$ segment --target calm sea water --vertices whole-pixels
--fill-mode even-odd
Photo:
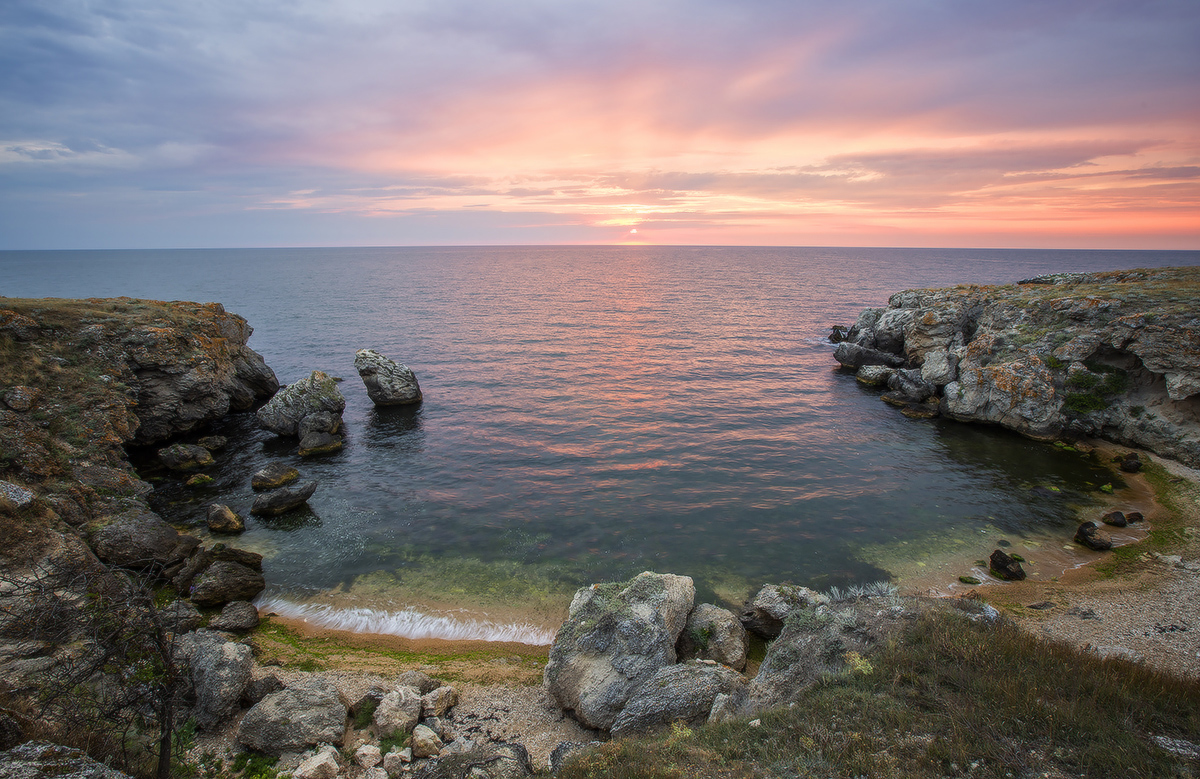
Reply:
[[[905,419],[835,367],[826,333],[901,289],[962,283],[1008,283],[1040,273],[1200,263],[1198,252],[649,247],[489,247],[0,253],[0,294],[23,297],[127,296],[221,302],[256,328],[251,343],[286,384],[318,368],[345,378],[347,446],[341,453],[311,461],[297,457],[294,444],[256,430],[250,415],[237,415],[217,427],[235,441],[220,458],[214,487],[196,494],[146,464],[146,474],[157,478],[156,506],[173,521],[196,525],[209,501],[249,509],[249,474],[271,460],[288,461],[322,483],[308,510],[273,522],[253,520],[237,544],[267,554],[268,607],[358,629],[429,635],[545,639],[574,587],[650,569],[693,575],[703,597],[735,601],[764,581],[788,581],[819,587],[892,578],[905,564],[956,549],[986,557],[995,538],[1061,531],[1105,475],[1093,461],[993,429]],[[426,399],[417,409],[374,410],[352,365],[354,351],[372,347],[416,370]],[[1055,498],[1038,498],[1029,489],[1038,484],[1059,489]]]

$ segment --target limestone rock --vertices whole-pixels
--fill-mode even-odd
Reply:
[[[159,618],[165,630],[177,634],[186,634],[199,628],[203,621],[203,617],[195,606],[186,600],[175,600],[166,606],[159,610]]]
[[[265,581],[261,573],[240,563],[222,560],[218,560],[210,565],[192,581],[189,596],[193,602],[202,606],[215,606],[234,601],[250,601],[265,588]]]
[[[886,386],[896,369],[882,365],[865,365],[857,370],[855,377],[858,382],[867,386]]]
[[[316,480],[286,486],[258,495],[255,499],[251,509],[251,514],[258,516],[277,516],[303,506],[315,492],[318,485]]]
[[[572,602],[568,619],[556,636],[544,674],[545,687],[562,708],[571,712],[588,727],[609,729],[629,697],[661,668],[676,662],[675,645],[693,605],[694,585],[689,577],[644,572],[627,583],[600,584],[578,590]]]
[[[716,664],[687,663],[667,666],[659,670],[647,683],[636,690],[615,720],[611,730],[613,737],[639,734],[677,722],[688,724],[701,724],[707,721],[717,695],[722,694],[744,698],[748,683],[740,674],[730,668]]]
[[[360,766],[364,768],[371,768],[381,763],[383,759],[379,747],[371,744],[363,744],[355,751],[354,758],[355,762]]]
[[[415,758],[435,757],[442,751],[444,744],[433,730],[423,725],[418,725],[413,728],[410,744]]]
[[[189,471],[201,469],[212,465],[214,460],[209,450],[199,446],[181,444],[177,443],[161,449],[157,453],[160,461],[169,469],[179,471]]]
[[[924,354],[921,369],[921,378],[926,382],[937,387],[943,386],[954,380],[957,376],[958,357],[945,350],[934,350]]]
[[[401,674],[397,679],[396,683],[398,687],[402,687],[406,686],[415,688],[422,695],[428,694],[442,685],[437,680],[418,670],[411,670]]]
[[[767,640],[775,639],[782,631],[784,621],[789,614],[797,610],[828,603],[827,597],[808,588],[789,585],[764,585],[751,601],[746,604],[739,618],[745,629]]]
[[[252,669],[252,677],[243,693],[243,703],[249,706],[253,706],[269,695],[283,690],[284,686],[275,674],[261,669]]]
[[[313,371],[310,376],[280,389],[269,402],[258,410],[257,419],[263,427],[279,435],[298,436],[300,423],[309,415],[328,414],[340,420],[345,407],[345,400],[337,386],[336,380],[322,371]]]
[[[340,770],[339,759],[340,753],[336,748],[330,745],[324,745],[314,754],[304,759],[292,774],[293,779],[336,779]]]
[[[198,631],[183,637],[180,642],[181,655],[186,658],[195,690],[196,702],[193,712],[198,728],[211,732],[222,728],[238,709],[243,694],[250,680],[253,660],[251,647],[245,645],[225,641],[217,635],[206,631]]]
[[[445,754],[424,766],[414,774],[414,779],[522,779],[535,775],[526,748],[519,743],[493,743],[473,747],[458,753]]]
[[[875,349],[864,347],[849,341],[844,341],[837,345],[834,354],[835,359],[845,367],[859,369],[868,365],[878,365],[895,368],[903,366],[904,359],[895,354],[891,354]]]
[[[708,659],[729,666],[738,671],[745,670],[748,643],[746,631],[736,616],[727,610],[711,604],[698,604],[689,616],[684,630],[681,634],[676,648],[679,661],[694,659]]]
[[[234,534],[243,532],[245,528],[244,521],[229,506],[221,504],[210,504],[207,510],[206,523],[210,531],[217,533]]]
[[[422,713],[422,699],[414,688],[403,686],[383,696],[374,712],[370,730],[380,738],[398,737],[410,731],[417,725]]]
[[[98,557],[106,563],[124,568],[163,570],[185,560],[200,543],[195,537],[181,534],[155,514],[147,510],[134,509],[118,516],[95,532],[92,538],[92,545]]]
[[[30,741],[0,754],[0,777],[15,779],[118,779],[131,779],[128,775],[97,762],[80,750],[43,741]]]
[[[363,381],[369,397],[376,406],[406,405],[421,402],[422,396],[415,374],[405,365],[396,362],[371,349],[364,349],[356,352],[354,363],[355,367]]]
[[[231,632],[239,632],[248,631],[258,626],[260,620],[257,608],[250,602],[243,600],[228,602],[222,609],[221,613],[209,623],[209,629]]]
[[[446,714],[458,701],[457,691],[452,686],[442,686],[421,697],[422,717],[440,717]]]
[[[320,677],[314,676],[300,679],[281,691],[268,695],[255,705],[244,715],[237,732],[237,741],[250,748],[271,755],[300,751],[322,743],[342,745],[346,728],[347,706],[332,683]]]
[[[297,469],[282,463],[277,462],[269,464],[252,475],[251,482],[252,489],[256,491],[271,490],[281,487],[299,478],[300,474]]]

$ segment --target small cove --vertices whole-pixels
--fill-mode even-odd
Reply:
[[[3,253],[8,295],[133,296],[220,301],[257,328],[251,344],[287,383],[320,368],[345,378],[347,447],[335,456],[299,459],[294,443],[258,430],[249,415],[234,415],[210,430],[232,439],[213,470],[214,484],[194,492],[141,460],[156,486],[155,505],[170,521],[196,528],[209,502],[226,502],[244,514],[252,498],[248,475],[270,461],[286,461],[322,483],[308,510],[274,520],[250,520],[247,533],[230,542],[266,555],[267,607],[284,616],[327,620],[326,627],[424,637],[542,641],[560,622],[573,589],[592,581],[623,579],[647,569],[692,575],[701,599],[735,604],[766,581],[789,581],[818,588],[921,576],[920,568],[986,558],[998,539],[1017,545],[1072,534],[1077,509],[1094,505],[1099,485],[1113,478],[1100,461],[993,429],[904,418],[834,366],[825,333],[904,287],[1013,281],[1036,273],[1198,262],[1196,253],[808,249],[516,247],[509,248]],[[427,399],[418,409],[374,410],[351,364],[355,350],[369,345],[415,369]],[[38,255],[40,275],[18,255]]]

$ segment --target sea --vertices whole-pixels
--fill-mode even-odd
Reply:
[[[409,637],[549,643],[576,588],[649,570],[693,576],[699,599],[734,607],[765,582],[787,582],[823,589],[882,581],[932,581],[950,592],[963,574],[986,578],[984,560],[997,545],[1022,549],[1036,573],[1040,549],[1057,548],[1114,474],[1096,458],[985,426],[905,418],[835,364],[828,333],[899,290],[965,284],[1007,284],[1038,274],[1200,264],[1200,252],[843,248],[533,246],[0,252],[0,295],[15,297],[129,297],[220,302],[255,328],[251,343],[286,384],[319,369],[344,379],[346,445],[338,454],[300,459],[294,442],[259,430],[252,414],[236,414],[199,432],[228,436],[207,488],[190,489],[156,465],[152,451],[131,451],[136,467],[155,487],[152,504],[165,518],[194,533],[262,553],[267,584],[259,608],[318,626]],[[276,519],[247,518],[247,531],[235,540],[206,536],[206,506],[217,501],[248,515],[251,473],[270,462],[289,463],[320,484],[308,508]],[[356,349],[373,348],[415,370],[425,398],[417,407],[375,409],[352,365]]]

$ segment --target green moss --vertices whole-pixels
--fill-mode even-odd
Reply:
[[[982,584],[980,580],[974,577],[965,575],[959,577],[959,581],[965,584],[972,585],[977,585]]]

